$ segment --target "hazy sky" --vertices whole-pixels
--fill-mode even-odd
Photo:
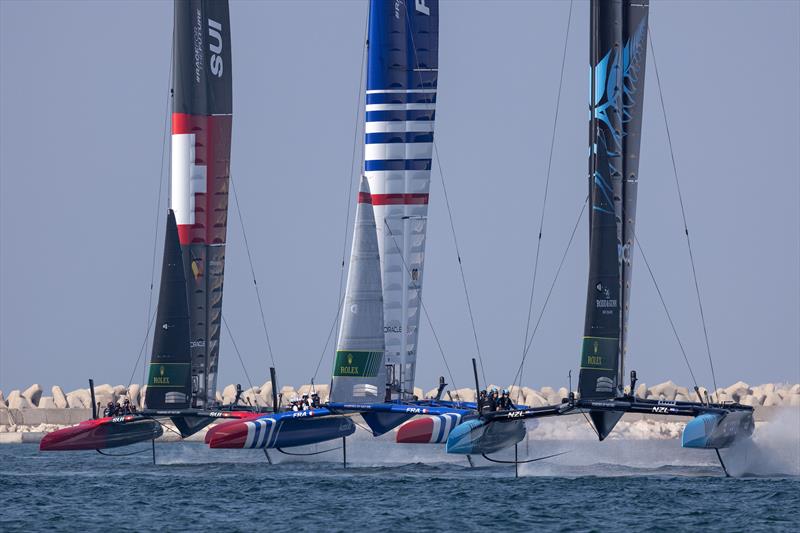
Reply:
[[[92,376],[98,382],[127,383],[145,334],[156,213],[162,238],[166,194],[157,207],[170,53],[172,6],[169,2],[52,2],[3,0],[0,9],[0,390],[23,388],[34,382],[76,389]],[[675,2],[652,0],[650,19],[719,385],[800,380],[800,3],[793,1]],[[232,167],[282,383],[308,383],[319,358],[336,309],[356,106],[363,103],[358,84],[367,1],[232,2],[234,113]],[[568,9],[566,1],[443,1],[441,6],[439,91],[436,134],[489,382],[510,383],[520,359]],[[701,385],[711,382],[652,61],[648,56],[637,230]],[[587,190],[588,1],[577,1],[574,8],[546,214],[535,307],[537,316]],[[458,386],[471,385],[469,360],[475,350],[438,171],[433,172],[424,298]],[[588,236],[584,217],[528,357],[525,384],[565,386],[567,371],[578,368],[586,292]],[[644,382],[692,383],[639,251],[635,252],[629,364]],[[224,310],[253,382],[265,382],[269,361],[235,205],[230,208]],[[417,384],[429,389],[445,369],[428,323],[422,320]],[[229,337],[222,333],[220,384],[246,381]],[[333,349],[329,346],[317,380],[328,381]]]

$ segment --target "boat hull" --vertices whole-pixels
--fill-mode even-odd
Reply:
[[[447,453],[462,454],[489,454],[513,446],[525,438],[525,422],[521,420],[489,422],[478,418],[473,418],[463,422],[451,430],[446,446]]]
[[[452,430],[460,424],[463,415],[456,413],[448,413],[446,414],[429,416],[415,419],[407,422],[398,428],[396,439],[396,443],[446,443]]]
[[[261,448],[284,448],[314,444],[349,436],[355,432],[355,425],[348,417],[336,416],[313,418],[294,418],[270,416],[223,424],[217,428],[208,440],[210,448],[256,449]]]
[[[701,448],[708,449],[728,447],[739,441],[751,436],[754,429],[752,411],[733,411],[725,413],[706,413],[698,416],[686,424],[682,436],[682,446],[686,448]]]
[[[77,425],[52,432],[45,435],[40,443],[40,451],[94,450],[120,447],[157,438],[163,434],[163,429],[157,421],[147,418],[139,418],[135,416],[121,416],[119,417],[107,417],[84,421]]]

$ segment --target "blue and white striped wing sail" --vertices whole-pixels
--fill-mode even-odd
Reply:
[[[391,366],[390,380],[393,384],[393,397],[407,397],[413,393],[424,260],[438,71],[438,0],[408,0],[404,2],[372,0],[370,4],[369,44],[365,118],[365,174],[369,180],[376,223],[383,282],[386,364]]]

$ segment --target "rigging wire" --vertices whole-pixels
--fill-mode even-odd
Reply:
[[[242,233],[248,259],[257,300],[260,313],[261,321],[267,344],[269,354],[273,367],[277,366],[275,360],[266,322],[259,286],[257,284],[254,266],[248,241],[238,198],[232,175],[229,179],[231,186]]]
[[[343,305],[344,295],[342,295],[337,305],[336,313],[332,322],[331,327],[327,336],[326,341],[322,350],[319,358],[312,378],[311,379],[313,384],[315,382],[319,369],[326,353],[332,336],[335,329],[338,324],[342,306]]]
[[[472,331],[482,375],[485,383],[487,382],[480,346],[478,340],[477,331],[466,279],[454,224],[454,220],[448,196],[444,174],[437,144],[435,138],[432,141],[433,149],[438,168],[450,225],[456,251],[459,269],[466,300]],[[415,70],[417,70],[421,86],[424,85],[416,46],[414,40],[413,32],[409,32],[409,36],[414,54]],[[408,10],[406,8],[406,15],[407,25],[411,26]],[[443,350],[442,354],[444,358]]]
[[[684,230],[691,266],[698,306],[702,324],[707,352],[715,394],[717,390],[717,386],[707,326],[704,313],[694,258],[688,228],[687,218],[683,199],[679,181],[677,168],[664,99],[659,72],[657,65],[652,34],[652,28],[648,26],[648,38],[650,42],[651,55],[653,59],[653,64],[656,76],[661,108],[664,121],[675,182],[680,205]]]
[[[260,407],[258,401],[258,397],[255,393],[254,387],[246,368],[234,337],[229,326],[225,317],[225,315],[221,315],[223,323],[228,334],[230,338],[235,351],[242,367],[244,373],[249,385],[250,385],[250,389],[253,394],[253,396],[256,407]]]
[[[648,261],[638,238],[634,233],[634,239],[647,269],[650,275],[651,279],[661,301],[662,305],[682,354],[685,361],[695,387],[698,387],[698,383],[696,379],[691,366],[682,342],[678,334],[677,330],[667,306],[665,300]],[[630,394],[634,394],[632,390]]]
[[[570,0],[568,16],[565,35],[556,105],[551,138],[547,167],[546,178],[540,218],[536,250],[532,280],[523,346],[523,358],[528,343],[538,269],[542,239],[546,205],[548,196],[551,171],[557,128],[563,84],[565,67],[574,1]],[[517,396],[517,400],[519,403],[521,389],[518,389]]]
[[[435,328],[430,318],[427,308],[421,295],[421,288],[417,286],[416,288],[419,292],[419,301],[432,332],[450,379],[453,387],[458,388],[452,374],[442,346]],[[393,233],[387,221],[384,219],[384,223],[401,258],[404,268],[411,278],[411,272],[402,254],[396,237]]]
[[[147,308],[148,322],[148,327],[145,334],[145,345],[149,336],[152,308],[154,282],[156,263],[158,238],[164,177],[165,156],[168,150],[166,140],[167,132],[169,128],[170,106],[172,96],[171,87],[171,78],[172,66],[174,59],[174,40],[172,40],[171,55],[167,79],[167,95],[164,114],[164,124],[162,132],[162,148],[159,177],[159,181],[156,210],[152,257],[151,264],[151,274]],[[142,385],[145,384],[146,365],[142,365]]]
[[[528,354],[530,350],[546,309],[551,297],[561,271],[564,265],[581,220],[588,204],[589,199],[588,194],[583,203],[580,211],[571,233],[552,282],[530,337],[530,341],[526,345],[521,361],[512,383],[514,386],[518,383],[521,385],[523,367]]]
[[[149,332],[151,328],[153,322],[156,316],[156,312],[153,311],[148,322],[144,338],[140,347],[138,355],[132,370],[126,389],[129,389],[131,385],[133,379],[137,368],[144,352],[149,336]],[[147,365],[143,364],[143,372]],[[144,377],[142,383],[144,386]]]
[[[353,145],[350,169],[348,176],[348,189],[346,199],[347,204],[346,215],[344,223],[341,261],[338,294],[340,301],[343,300],[344,282],[345,270],[352,203],[353,178],[356,174],[356,165],[358,160],[360,165],[363,160],[363,156],[357,159],[363,152],[363,142],[359,142],[359,130],[360,122],[359,118],[361,114],[364,79],[365,64],[368,48],[369,9],[368,8],[364,24],[364,30],[359,81],[356,100],[353,139]],[[341,311],[338,307],[336,322],[338,322],[341,316]]]

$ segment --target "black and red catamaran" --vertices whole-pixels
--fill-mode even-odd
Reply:
[[[153,439],[164,432],[158,418],[170,418],[184,437],[195,433],[217,417],[238,418],[252,413],[220,409],[215,397],[219,353],[229,185],[232,112],[232,77],[230,20],[227,0],[176,0],[174,6],[172,82],[171,203],[167,220],[160,290],[144,407],[140,413],[98,418],[95,405],[93,420],[45,435],[40,450],[77,450],[110,448]]]

